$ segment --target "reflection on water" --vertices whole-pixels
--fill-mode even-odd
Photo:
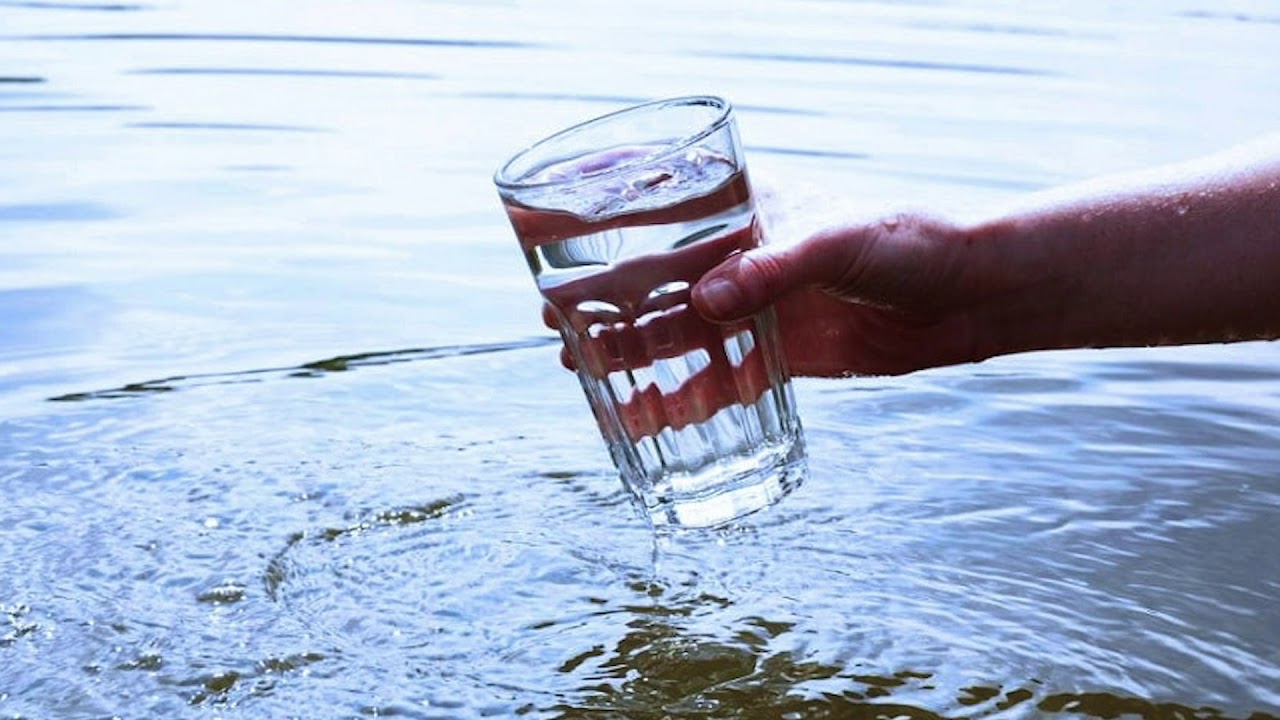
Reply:
[[[272,368],[179,376],[126,384],[118,388],[85,392],[68,393],[48,398],[52,401],[59,402],[122,398],[144,393],[169,392],[173,390],[211,385],[255,382],[282,377],[303,378],[315,378],[331,372],[343,372],[364,367],[506,351],[557,344],[554,338],[533,338],[528,340],[482,345],[407,349],[403,350],[361,353],[334,357],[285,368]]]
[[[629,630],[610,652],[597,648],[570,659],[560,670],[571,673],[588,661],[594,666],[581,705],[556,707],[560,718],[578,718],[751,717],[890,717],[937,718],[938,713],[893,702],[894,691],[907,685],[926,686],[930,675],[904,670],[887,677],[846,672],[842,666],[803,660],[790,651],[767,652],[771,640],[791,629],[790,624],[749,617],[734,634],[733,642],[717,642],[682,636],[679,629],[663,620],[665,614],[680,614],[667,609],[650,617],[641,616],[628,623]]]
[[[950,698],[939,692],[930,673],[902,670],[883,676],[839,665],[805,660],[791,651],[767,652],[771,639],[792,629],[788,625],[750,617],[736,633],[732,644],[686,638],[659,617],[640,617],[628,624],[631,630],[610,652],[598,647],[569,660],[560,670],[573,673],[583,662],[592,661],[598,669],[590,675],[580,704],[555,706],[556,718],[657,720],[663,718],[864,718],[868,720],[967,718],[1033,713],[1041,717],[1177,719],[1218,719],[1226,717],[1219,708],[1156,702],[1109,693],[1049,693],[1036,679],[1010,688],[980,685],[962,687]],[[1258,712],[1250,715],[1251,720],[1267,720],[1276,716]]]
[[[1029,15],[1009,3],[901,2],[558,4],[381,0],[371,5],[0,1],[0,232],[0,717],[1078,718],[1280,718],[1279,446],[1280,370],[1272,344],[1034,355],[901,377],[798,383],[813,478],[775,510],[729,530],[654,538],[630,508],[573,377],[557,365],[558,341],[538,329],[538,299],[488,179],[515,148],[563,125],[637,101],[700,91],[734,99],[755,175],[832,189],[869,213],[906,204],[971,215],[1056,182],[1190,156],[1271,129],[1280,110],[1277,14],[1255,3],[1056,3]]]

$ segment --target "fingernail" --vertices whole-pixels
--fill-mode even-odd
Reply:
[[[705,310],[717,317],[730,317],[735,308],[739,306],[743,299],[743,293],[736,283],[721,277],[717,277],[705,281],[698,286],[701,304]]]

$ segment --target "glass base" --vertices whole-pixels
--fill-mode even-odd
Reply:
[[[807,474],[807,463],[802,440],[797,439],[787,452],[775,455],[771,460],[762,464],[759,456],[718,465],[713,472],[720,477],[716,482],[708,483],[705,477],[699,477],[696,486],[709,489],[696,493],[680,493],[683,477],[671,476],[667,492],[640,499],[654,529],[712,528],[724,525],[771,506],[802,484]]]

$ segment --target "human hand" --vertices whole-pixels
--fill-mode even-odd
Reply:
[[[655,344],[652,336],[659,333],[686,341],[666,348],[666,357],[684,352],[719,324],[725,332],[746,322],[759,311],[773,304],[785,354],[792,374],[808,376],[889,375],[982,359],[998,353],[1001,320],[1014,311],[999,305],[1001,294],[1012,294],[1009,282],[997,278],[983,233],[917,214],[898,215],[871,222],[833,222],[830,200],[808,195],[790,207],[775,191],[756,191],[763,223],[774,242],[761,246],[735,240],[732,254],[719,247],[701,251],[689,272],[696,281],[680,298],[679,310],[640,334],[633,330],[610,341],[609,363],[587,368],[595,377],[644,362]],[[544,307],[544,323],[557,329],[563,321],[549,304]],[[576,369],[576,361],[566,347],[560,356],[565,367]],[[645,340],[628,353],[626,340]],[[667,326],[675,321],[683,328],[678,332]]]
[[[677,430],[708,419],[730,405],[752,405],[769,388],[779,362],[775,350],[769,353],[757,340],[757,317],[712,324],[693,309],[690,298],[693,283],[726,257],[758,245],[758,225],[754,220],[745,226],[663,252],[625,259],[603,268],[543,289],[545,300],[543,319],[548,326],[560,331],[566,342],[561,355],[565,366],[578,371],[588,391],[615,394],[612,406],[622,430],[634,441],[669,428]]]
[[[900,374],[931,367],[977,360],[991,355],[988,319],[999,288],[984,265],[986,254],[979,238],[963,228],[920,215],[901,215],[867,224],[849,223],[822,228],[793,244],[763,246],[731,257],[705,274],[692,290],[693,305],[703,317],[716,322],[733,322],[772,304],[776,310],[784,352],[795,375],[826,376]]]

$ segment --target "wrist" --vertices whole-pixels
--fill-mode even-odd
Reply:
[[[977,300],[970,309],[974,360],[982,360],[997,356],[1038,350],[1059,349],[1078,345],[1073,340],[1072,304],[1083,282],[1083,267],[1052,229],[1034,218],[1014,216],[969,227],[962,231],[963,240],[977,258],[971,263],[970,292]]]

